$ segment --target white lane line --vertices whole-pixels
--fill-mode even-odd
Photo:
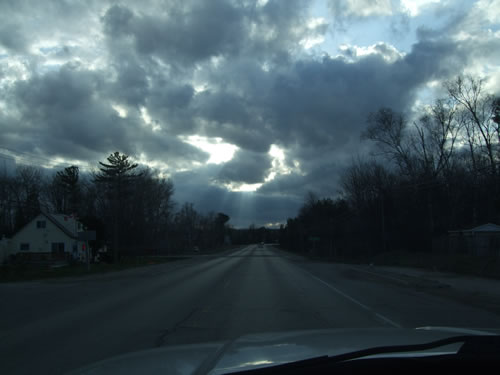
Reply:
[[[374,312],[376,317],[377,317],[381,320],[397,328],[402,328],[402,326],[401,325],[386,317],[378,313]]]
[[[364,309],[372,311],[371,310],[368,306],[367,306],[362,303],[351,297],[345,293],[334,287],[330,284],[315,276],[306,271],[313,278],[325,285],[329,288],[356,304]]]
[[[313,278],[319,282],[323,284],[338,294],[349,300],[355,304],[368,311],[375,314],[374,315],[378,318],[388,324],[398,328],[403,328],[399,324],[384,316],[376,312],[371,308],[352,297],[336,288],[327,282],[317,277],[309,272],[304,270],[308,274]]]

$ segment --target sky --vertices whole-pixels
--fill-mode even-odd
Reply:
[[[0,0],[0,161],[35,164],[56,169],[75,164],[88,171],[117,150],[173,179],[176,202],[192,202],[199,212],[226,212],[236,228],[251,225],[275,227],[296,215],[308,192],[334,199],[339,193],[339,178],[355,157],[368,154],[371,146],[359,138],[369,113],[386,106],[409,114],[443,94],[441,82],[461,74],[473,74],[487,79],[487,89],[494,94],[500,92],[500,0],[209,0],[117,1],[109,0]]]

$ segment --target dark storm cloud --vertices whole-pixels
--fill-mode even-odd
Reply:
[[[58,70],[52,71],[41,76],[37,75],[26,81],[18,81],[13,88],[9,102],[20,111],[20,117],[7,119],[0,141],[7,142],[21,131],[28,151],[41,146],[50,156],[55,154],[72,158],[91,159],[115,150],[131,154],[145,153],[151,159],[168,160],[168,165],[190,164],[179,160],[204,162],[209,157],[206,153],[167,134],[160,131],[155,132],[143,125],[138,113],[133,111],[125,118],[120,117],[111,107],[112,101],[104,95],[107,91],[101,87],[106,84],[106,78],[100,73],[83,69],[82,67],[68,64]]]
[[[53,38],[56,34],[71,35],[75,33],[87,33],[92,32],[93,23],[93,14],[98,11],[103,2],[95,0],[83,1],[47,1],[25,0],[1,0],[0,5],[0,44],[7,48],[12,52],[21,52],[28,53],[30,45],[45,38]]]
[[[118,59],[118,60],[114,67],[116,69],[117,75],[116,81],[111,85],[110,90],[119,102],[123,102],[131,106],[136,107],[144,104],[149,93],[148,72],[142,67],[140,63],[133,58],[127,59]]]
[[[224,164],[217,177],[217,180],[223,182],[233,182],[250,184],[263,182],[268,173],[271,166],[271,157],[267,154],[257,153],[244,150],[238,150],[235,154],[232,160]]]
[[[304,175],[290,174],[267,183],[258,191],[268,194],[280,192],[301,197],[308,191],[314,191],[320,194],[335,195],[338,190],[338,177],[343,168],[350,163],[351,155],[363,152],[359,137],[366,124],[367,114],[385,105],[401,111],[409,110],[413,104],[417,90],[429,80],[448,78],[468,63],[467,56],[461,47],[448,40],[424,40],[414,45],[413,49],[404,57],[394,57],[394,50],[383,44],[376,46],[375,54],[362,57],[353,63],[341,58],[327,57],[321,60],[301,60],[287,68],[276,72],[256,71],[255,76],[262,75],[268,82],[262,87],[271,88],[265,92],[245,84],[245,105],[240,105],[235,97],[221,117],[211,116],[211,120],[219,123],[214,134],[223,134],[224,123],[240,124],[239,132],[243,133],[249,128],[273,136],[269,137],[274,143],[284,146],[289,150],[286,157],[300,161]],[[213,102],[227,103],[220,93],[215,94],[207,93]],[[234,83],[225,82],[225,87],[232,87]],[[385,61],[384,57],[388,57],[392,62]]]
[[[137,131],[137,141],[133,146],[135,156],[143,152],[147,156],[149,160],[162,162],[172,169],[188,168],[192,167],[192,162],[204,163],[209,159],[209,155],[205,152],[166,133],[161,131],[153,133],[151,131],[143,129],[142,132]]]
[[[59,69],[17,84],[13,94],[13,104],[23,115],[24,125],[47,146],[56,147],[54,139],[60,140],[59,147],[69,151],[73,145],[99,152],[115,147],[127,151],[138,151],[136,129],[140,127],[138,118],[121,119],[110,107],[113,101],[135,107],[146,105],[152,117],[168,134],[190,134],[201,129],[207,135],[220,137],[245,149],[261,153],[261,158],[266,159],[270,144],[275,143],[288,147],[299,144],[295,154],[303,162],[316,161],[315,157],[300,151],[310,146],[323,156],[333,149],[340,153],[350,152],[364,125],[367,114],[381,106],[389,106],[401,110],[411,105],[416,89],[428,80],[443,77],[452,73],[464,65],[467,59],[465,52],[448,40],[435,41],[426,39],[416,44],[408,55],[390,64],[382,57],[394,52],[382,44],[377,46],[379,54],[363,57],[353,63],[340,58],[325,57],[321,60],[306,58],[265,71],[257,61],[246,58],[229,60],[206,76],[211,89],[195,96],[193,87],[177,78],[162,77],[148,61],[129,55],[129,59],[116,59],[115,68],[118,75],[114,81],[103,71],[89,71],[81,67],[67,65]],[[153,156],[152,150],[161,150],[161,147],[152,147],[149,153]],[[177,149],[171,141],[168,149]]]
[[[360,57],[354,62],[347,59],[327,57],[320,59],[305,58],[275,69],[265,70],[255,61],[235,60],[222,64],[220,68],[221,74],[214,72],[208,76],[210,89],[194,97],[193,104],[197,116],[207,121],[201,127],[206,134],[221,137],[243,148],[266,153],[271,143],[275,143],[288,147],[298,144],[302,147],[314,147],[318,153],[334,149],[340,152],[352,152],[353,142],[359,143],[359,134],[366,125],[367,115],[384,105],[399,110],[405,110],[412,106],[417,90],[429,80],[447,78],[465,66],[468,60],[465,50],[449,40],[424,40],[414,45],[412,50],[404,57],[399,56],[394,48],[382,43],[375,46],[374,54]]]
[[[114,38],[133,36],[137,51],[143,55],[158,54],[166,60],[174,58],[182,63],[199,61],[215,55],[230,53],[236,53],[239,48],[243,35],[242,14],[227,1],[212,1],[210,2],[175,2],[169,9],[168,14],[158,15],[136,15],[129,9],[123,6],[116,5],[107,10],[103,20],[105,31]]]
[[[194,1],[170,2],[167,11],[154,14],[147,14],[136,12],[123,5],[114,5],[108,9],[102,19],[103,29],[113,42],[131,40],[133,46],[139,54],[147,56],[154,55],[161,57],[167,65],[176,65],[177,68],[219,56],[234,57],[244,54],[250,54],[255,58],[264,58],[280,64],[288,60],[290,49],[297,49],[296,44],[304,37],[325,34],[327,25],[319,25],[313,28],[307,28],[303,24],[308,2],[302,0],[270,1],[263,6],[258,6],[256,1],[235,2],[227,0],[215,0],[208,2]]]
[[[114,112],[110,106],[99,97],[99,86],[104,79],[99,73],[91,72],[74,65],[65,65],[59,70],[48,72],[42,76],[36,75],[26,81],[18,81],[13,91],[13,104],[21,111],[20,126],[25,131],[27,136],[31,135],[34,143],[39,142],[46,145],[50,150],[60,149],[59,144],[63,147],[65,155],[72,143],[94,151],[102,151],[107,150],[114,145],[122,149],[130,150],[128,128],[128,124],[120,119]]]
[[[156,79],[147,98],[147,107],[151,115],[154,119],[167,127],[169,132],[173,134],[190,134],[195,132],[196,128],[194,120],[195,114],[191,104],[194,94],[194,89],[190,84],[176,83],[175,80],[167,81],[164,79]]]
[[[246,91],[245,96],[229,91],[221,90],[217,92],[205,92],[197,95],[194,105],[196,111],[197,117],[204,120],[203,130],[208,136],[222,137],[227,141],[240,147],[245,149],[263,153],[267,153],[274,137],[268,128],[267,130],[262,120],[262,115],[266,110],[266,106],[262,106],[262,103],[258,103],[259,97],[255,97],[255,92]],[[233,76],[232,79],[237,79],[238,76]]]
[[[465,62],[465,58],[453,44],[429,41],[417,44],[407,56],[390,63],[382,57],[395,52],[384,45],[377,46],[379,53],[361,58],[354,63],[341,58],[326,57],[321,60],[307,59],[300,60],[284,69],[268,72],[256,69],[253,73],[256,81],[266,81],[262,86],[244,85],[243,95],[233,92],[240,75],[226,76],[225,84],[216,91],[200,94],[195,100],[199,110],[198,114],[211,121],[206,126],[212,134],[236,141],[237,145],[247,148],[262,145],[268,147],[270,140],[288,146],[298,143],[303,146],[340,148],[351,141],[352,137],[358,137],[368,114],[382,106],[389,106],[402,111],[413,103],[415,91],[428,80],[445,76]],[[247,145],[230,133],[231,129],[246,135]],[[265,137],[251,137],[252,131]]]
[[[28,42],[23,33],[21,25],[15,23],[7,22],[0,26],[0,45],[13,52],[24,52],[28,44]]]

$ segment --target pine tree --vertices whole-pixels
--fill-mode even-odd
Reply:
[[[115,152],[107,158],[108,163],[99,162],[99,171],[94,177],[94,181],[98,184],[102,184],[109,204],[109,217],[111,221],[113,237],[112,243],[113,253],[113,258],[115,262],[119,259],[119,249],[122,230],[127,203],[130,197],[130,186],[138,175],[132,172],[139,165],[130,161],[128,155],[122,154]]]

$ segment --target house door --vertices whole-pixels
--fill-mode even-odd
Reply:
[[[63,242],[59,242],[59,243],[54,242],[53,244],[52,242],[52,255],[58,257],[64,257],[64,253],[65,247]]]

